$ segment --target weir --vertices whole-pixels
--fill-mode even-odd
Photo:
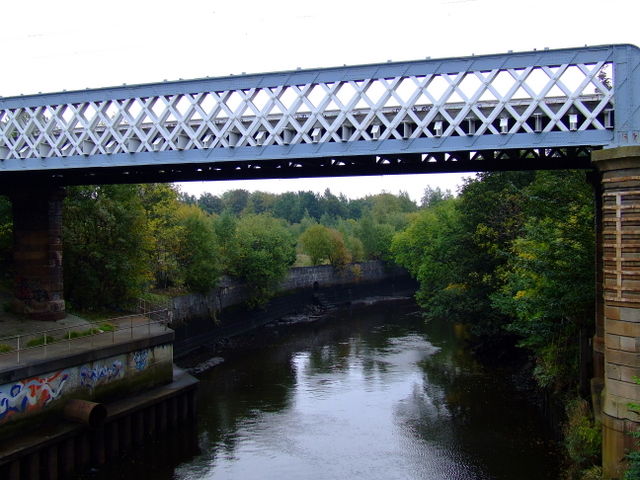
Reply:
[[[617,476],[630,440],[626,432],[637,420],[626,404],[640,401],[640,389],[632,380],[640,374],[637,343],[640,312],[638,253],[640,186],[638,171],[640,136],[640,50],[631,44],[589,47],[278,72],[14,97],[0,99],[0,193],[12,198],[14,212],[15,310],[33,318],[53,320],[64,317],[61,270],[60,207],[64,192],[58,188],[70,185],[259,178],[284,178],[572,168],[598,169],[602,208],[596,228],[601,255],[598,281],[597,332],[594,342],[597,390],[602,387],[605,476]]]

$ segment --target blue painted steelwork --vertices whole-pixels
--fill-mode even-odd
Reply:
[[[364,164],[403,162],[432,163],[479,159],[516,158],[513,152],[531,152],[527,169],[551,150],[557,157],[578,152],[586,159],[589,149],[637,144],[640,127],[640,49],[631,45],[603,46],[331,68],[224,77],[5,98],[0,98],[0,179],[31,171],[62,179],[73,173],[100,175],[101,170],[121,174],[137,172],[171,173],[169,180],[203,178],[197,172],[208,171],[208,178],[215,179],[217,170],[275,169],[298,168],[297,173],[265,172],[265,176],[305,176],[304,167],[349,165],[348,174],[373,173]],[[470,171],[479,169],[476,164],[458,167]],[[180,177],[180,168],[194,172]]]

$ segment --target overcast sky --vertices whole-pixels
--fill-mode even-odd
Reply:
[[[393,61],[462,56],[550,48],[559,48],[618,43],[640,44],[640,29],[636,26],[640,5],[637,0],[539,0],[530,2],[514,0],[414,0],[374,2],[335,0],[308,2],[303,0],[229,1],[182,0],[178,2],[58,0],[31,0],[27,2],[4,2],[1,10],[0,49],[3,53],[0,65],[0,95],[4,96],[89,88],[236,74]],[[406,191],[418,201],[427,185],[455,191],[462,175],[433,174],[384,177],[181,183],[182,190],[197,196],[206,190],[217,195],[234,187],[275,192],[331,189],[333,193],[358,198],[370,193]]]

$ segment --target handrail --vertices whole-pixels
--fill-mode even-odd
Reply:
[[[151,334],[151,325],[163,324],[165,331],[172,315],[169,308],[162,309],[118,317],[98,322],[90,322],[80,328],[89,328],[78,333],[79,325],[49,329],[38,332],[0,337],[0,345],[7,345],[12,349],[5,352],[0,352],[0,362],[9,355],[15,355],[17,364],[21,364],[21,357],[29,352],[41,349],[43,353],[42,358],[46,359],[50,349],[55,348],[57,354],[65,348],[57,348],[66,344],[66,351],[71,351],[71,341],[91,339],[90,348],[93,348],[98,338],[102,340],[103,336],[110,333],[111,343],[127,340],[121,332],[129,331],[128,339],[132,339],[136,336],[145,336]],[[108,330],[100,330],[100,324],[108,323],[114,324],[115,328]],[[134,335],[134,331],[146,327],[146,332],[141,335]],[[42,343],[36,345],[28,346],[29,341],[42,339]],[[147,322],[136,322],[135,318],[140,319],[146,318]],[[63,337],[55,339],[60,333],[63,333]],[[152,317],[159,317],[159,320],[152,320]],[[77,336],[72,335],[76,332]]]

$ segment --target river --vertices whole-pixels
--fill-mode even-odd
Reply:
[[[546,438],[540,413],[514,387],[508,370],[484,367],[465,349],[450,323],[424,323],[414,301],[395,301],[351,306],[312,322],[273,326],[236,341],[233,347],[218,353],[225,361],[200,375],[198,429],[170,437],[133,456],[82,478],[136,480],[151,478],[155,480],[330,479],[529,480],[554,479],[560,476],[552,442]]]

